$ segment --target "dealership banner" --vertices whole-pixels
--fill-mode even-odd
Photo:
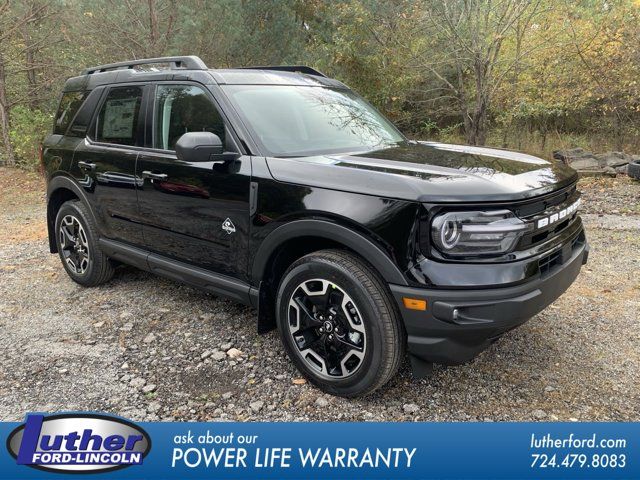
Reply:
[[[0,432],[7,443],[0,457],[0,477],[4,479],[83,477],[99,478],[232,479],[364,479],[393,479],[458,478],[473,479],[640,478],[640,423],[189,423],[135,422],[105,414],[86,412],[52,414],[28,413],[23,422],[0,422]]]

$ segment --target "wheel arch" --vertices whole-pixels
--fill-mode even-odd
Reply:
[[[88,208],[89,203],[84,192],[74,181],[67,177],[63,176],[58,176],[50,179],[47,190],[47,225],[50,253],[57,253],[57,246],[55,238],[55,222],[57,213],[62,205],[67,201],[76,199],[82,201]],[[89,208],[88,209],[95,222],[95,217],[92,210]]]
[[[258,285],[258,330],[262,333],[275,328],[275,295],[281,276],[291,263],[304,255],[324,249],[335,248],[347,250],[357,255],[372,267],[386,282],[401,285],[408,285],[406,278],[385,251],[368,238],[348,227],[325,220],[304,219],[293,221],[277,228],[264,239],[257,251],[251,266],[251,277],[253,285]]]

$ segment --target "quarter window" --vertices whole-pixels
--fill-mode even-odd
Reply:
[[[143,87],[117,87],[110,90],[106,99],[99,113],[97,127],[97,140],[102,142],[133,146],[140,145],[138,132],[140,107],[142,102]]]
[[[56,116],[54,123],[54,134],[59,134],[64,135],[69,124],[82,104],[85,98],[85,92],[69,92],[63,94]]]
[[[167,150],[174,150],[176,142],[184,133],[196,131],[206,131],[216,134],[225,145],[225,131],[223,119],[215,106],[204,90],[196,86],[188,85],[159,85],[157,89],[155,111],[155,126],[154,147]]]

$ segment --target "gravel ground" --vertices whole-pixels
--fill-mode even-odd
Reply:
[[[581,185],[591,250],[590,261],[568,293],[525,325],[502,338],[470,364],[453,368],[437,367],[430,379],[413,380],[407,364],[388,387],[366,399],[346,400],[327,396],[304,382],[284,354],[275,331],[260,337],[255,332],[255,311],[128,267],[120,268],[112,281],[96,289],[82,289],[66,276],[57,256],[48,254],[44,221],[45,212],[42,182],[35,176],[0,168],[0,290],[0,420],[20,420],[27,411],[92,410],[107,411],[136,420],[322,420],[382,421],[519,420],[640,420],[640,277],[640,183],[624,179],[588,180]]]

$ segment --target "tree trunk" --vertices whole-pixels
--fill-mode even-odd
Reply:
[[[161,55],[162,53],[158,47],[159,39],[160,36],[159,31],[159,21],[158,14],[157,5],[155,0],[148,0],[149,26],[149,39],[147,57],[156,57]]]
[[[486,134],[487,110],[486,101],[480,98],[475,107],[472,111],[467,111],[465,115],[465,132],[466,142],[470,145],[474,145],[483,146],[486,141]]]
[[[0,133],[2,136],[2,140],[4,149],[6,166],[15,166],[15,156],[10,138],[10,120],[9,118],[10,110],[7,98],[6,89],[6,76],[4,58],[0,53]]]
[[[26,24],[21,27],[21,33],[25,46],[25,70],[29,91],[29,105],[31,109],[38,109],[39,105],[38,94],[38,88],[35,61],[35,54],[31,35]]]

